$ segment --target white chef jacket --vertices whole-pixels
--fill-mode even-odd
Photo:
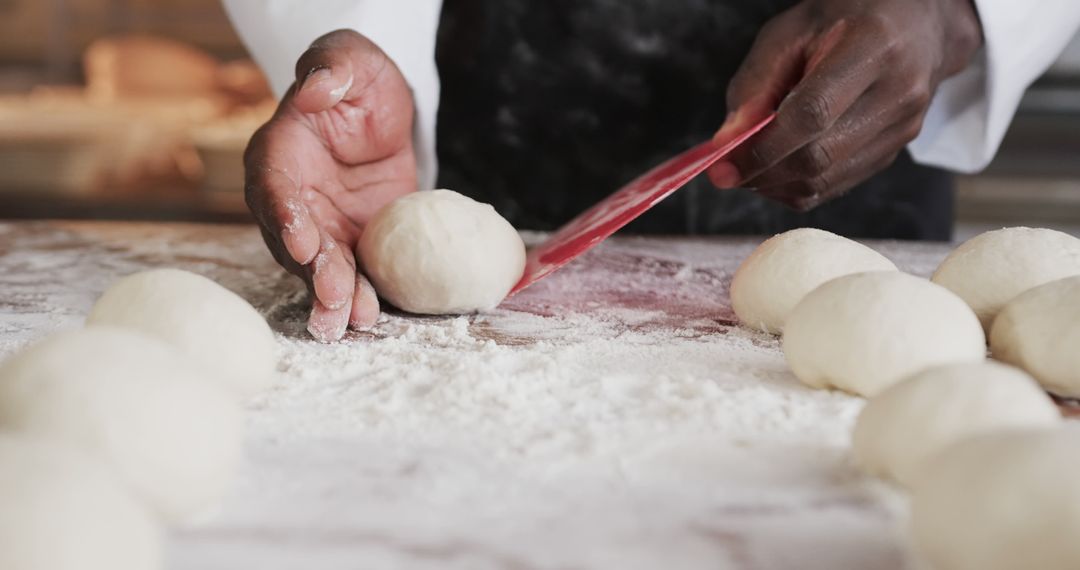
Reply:
[[[926,116],[921,134],[908,147],[915,161],[961,172],[974,172],[983,169],[994,156],[1027,87],[1053,63],[1080,26],[1080,0],[1041,0],[1035,4],[1014,0],[975,0],[983,27],[985,45],[969,68],[941,83]],[[336,29],[351,28],[369,37],[395,61],[413,90],[416,112],[414,136],[420,190],[434,188],[436,174],[435,133],[440,84],[435,59],[436,36],[441,10],[441,0],[223,0],[233,23],[279,95],[286,91],[295,78],[295,62],[316,37]]]

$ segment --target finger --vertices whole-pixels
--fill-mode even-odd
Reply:
[[[337,309],[330,309],[316,299],[313,303],[308,322],[307,330],[317,340],[321,342],[331,342],[339,340],[343,337],[348,325],[351,307],[347,305]]]
[[[737,169],[742,180],[752,179],[829,130],[868,89],[875,84],[882,72],[875,58],[867,56],[881,50],[873,36],[851,32],[841,23],[814,44],[815,53],[809,54],[810,65],[806,74],[779,106],[776,119],[746,144],[733,151],[728,161]]]
[[[760,195],[788,206],[796,210],[805,212],[842,195],[893,163],[913,130],[917,130],[917,125],[922,117],[901,121],[886,131],[876,140],[867,145],[863,152],[858,153],[835,165],[827,171],[810,179],[763,188],[757,191]]]
[[[293,104],[304,113],[315,113],[327,110],[366,88],[389,62],[388,58],[375,44],[357,32],[350,30],[338,30],[319,37],[299,59],[296,66],[296,87],[293,97]]]
[[[325,308],[335,311],[345,308],[347,313],[351,305],[355,287],[355,262],[352,258],[351,250],[344,247],[327,233],[323,231],[323,237],[319,252],[310,265],[311,278],[316,298]]]
[[[289,273],[301,278],[305,283],[310,291],[313,291],[310,280],[310,272],[305,268],[292,259],[290,255],[278,237],[273,235],[267,230],[260,226],[259,228],[264,241],[276,262]]]
[[[757,36],[750,51],[730,81],[727,92],[728,117],[713,139],[718,145],[722,145],[760,120],[773,111],[799,78],[803,63],[802,54],[807,40],[806,27],[802,21],[802,10],[798,7],[781,14],[766,23]]]
[[[889,106],[894,100],[890,90],[879,85],[868,91],[864,97],[854,104],[830,130],[792,153],[777,164],[752,179],[745,181],[743,185],[750,188],[769,188],[809,179],[822,175],[847,158],[860,154],[865,155],[867,149],[875,139],[879,139],[903,118],[909,115],[908,109]],[[896,144],[902,146],[907,141],[897,141]]]
[[[356,273],[356,284],[349,321],[349,326],[355,330],[367,330],[376,324],[380,310],[379,302],[375,290],[368,279],[361,274]]]
[[[263,138],[276,136],[271,126],[256,134],[245,153],[245,201],[259,224],[281,244],[295,262],[301,265],[309,264],[317,253],[320,245],[319,231],[301,197],[298,184],[288,173],[289,168],[279,164],[280,160],[271,157]]]

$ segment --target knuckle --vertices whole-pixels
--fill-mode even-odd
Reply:
[[[907,88],[900,100],[900,104],[903,111],[909,114],[919,113],[923,110],[929,107],[932,96],[929,86],[921,82],[917,82]]]
[[[857,28],[863,34],[876,39],[879,52],[886,62],[899,60],[905,53],[902,43],[902,33],[891,17],[879,12],[874,12],[859,16],[858,20],[853,24],[853,28]]]
[[[828,144],[820,141],[815,141],[804,147],[799,153],[799,164],[801,173],[812,177],[820,175],[831,169],[835,162],[835,157],[833,151]]]
[[[734,162],[740,173],[746,179],[751,179],[771,165],[773,153],[766,144],[756,144],[746,148]]]
[[[832,123],[832,111],[834,104],[828,96],[822,93],[812,93],[804,95],[797,100],[793,109],[793,119],[800,130],[817,133],[826,130]]]
[[[857,28],[861,33],[868,34],[878,38],[893,36],[895,27],[892,23],[891,19],[880,11],[871,11],[858,15],[852,23],[854,28]]]
[[[921,118],[909,121],[902,127],[900,134],[901,138],[905,144],[914,140],[918,137],[922,129],[922,123]]]
[[[921,131],[921,126],[914,122],[904,127],[901,135],[904,142],[908,143],[916,139],[919,135]]]

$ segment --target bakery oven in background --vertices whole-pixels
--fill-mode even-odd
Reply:
[[[249,219],[242,202],[242,152],[249,135],[271,114],[274,104],[262,73],[249,61],[217,0],[0,0],[0,218],[52,217],[237,221]]]

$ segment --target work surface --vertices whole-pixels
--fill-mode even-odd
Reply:
[[[95,297],[115,278],[142,269],[171,265],[208,275],[253,302],[279,334],[281,382],[249,406],[246,466],[221,510],[169,539],[170,570],[431,568],[576,569],[894,569],[914,567],[905,538],[905,495],[856,472],[848,450],[849,430],[863,402],[847,395],[803,388],[787,370],[776,339],[737,327],[726,295],[731,274],[759,239],[614,239],[488,314],[454,318],[387,316],[370,333],[352,333],[339,344],[317,344],[304,332],[305,293],[299,282],[276,267],[253,228],[180,225],[35,223],[0,225],[0,358],[56,330],[80,326]],[[907,271],[927,275],[948,250],[942,244],[871,243]]]

